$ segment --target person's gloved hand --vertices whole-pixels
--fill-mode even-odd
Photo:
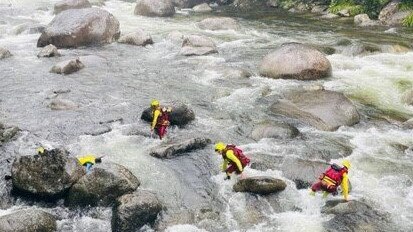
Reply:
[[[232,178],[228,175],[223,179],[226,180],[230,180]]]

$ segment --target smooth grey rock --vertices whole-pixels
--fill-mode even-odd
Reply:
[[[145,46],[149,44],[153,44],[153,41],[151,36],[147,33],[141,29],[137,29],[135,32],[127,34],[128,35],[121,36],[119,40],[118,41],[119,43],[123,43],[133,45],[141,46]]]
[[[182,45],[184,38],[185,40],[185,35],[182,33],[178,31],[174,31],[170,32],[167,36],[167,39],[176,44]]]
[[[70,74],[78,71],[84,68],[85,67],[83,63],[79,60],[81,59],[71,59],[73,60],[68,60],[60,62],[51,68],[50,72],[52,73],[61,74]]]
[[[151,17],[170,17],[174,15],[175,13],[175,9],[172,0],[138,0],[134,11],[135,15],[139,15]]]
[[[28,156],[23,156],[18,158],[13,162],[11,171],[12,175],[12,180],[14,188],[24,192],[30,193],[42,197],[58,197],[63,194],[86,173],[76,158],[69,157],[67,151],[55,149],[46,152],[42,155]]]
[[[239,79],[243,79],[251,77],[253,74],[247,70],[246,70],[242,68],[228,67],[224,67],[222,73],[223,78],[232,79],[230,78]]]
[[[325,162],[319,161],[315,161],[307,160],[293,157],[289,157],[285,159],[281,165],[280,169],[285,177],[295,182],[298,189],[302,189],[310,187],[312,183],[316,182],[319,176],[326,171],[329,166],[329,164]]]
[[[0,60],[3,59],[11,57],[12,55],[10,51],[4,48],[0,47]]]
[[[276,193],[284,190],[287,186],[285,182],[279,179],[277,179],[270,177],[263,177],[259,176],[261,177],[251,177],[239,180],[233,187],[234,192],[246,192],[258,194],[263,195],[274,193]]]
[[[57,230],[56,218],[52,215],[48,213],[38,209],[25,209],[27,210],[22,210],[5,215],[0,217],[0,231],[5,232],[53,232]]]
[[[193,11],[199,13],[211,12],[212,10],[212,8],[206,3],[202,3],[204,4],[197,5],[193,7]]]
[[[205,30],[213,30],[211,31],[220,30],[238,30],[240,27],[238,23],[235,19],[227,17],[216,17],[212,18],[207,18],[203,20],[198,23],[198,27]]]
[[[87,0],[64,0],[57,2],[54,6],[54,14],[58,14],[63,11],[70,9],[77,9],[86,8],[90,8],[91,6],[90,2]]]
[[[73,110],[79,108],[79,105],[70,100],[66,99],[62,99],[58,98],[59,99],[54,99],[49,103],[48,107],[53,110]]]
[[[390,26],[399,26],[402,24],[403,20],[404,19],[412,13],[413,13],[413,10],[400,10],[400,6],[401,2],[400,0],[393,0],[387,4],[381,11],[378,18],[383,24]]]
[[[182,103],[176,102],[177,103],[165,104],[166,107],[171,107],[172,111],[169,118],[171,125],[183,126],[186,125],[195,119],[195,114],[193,110],[189,108],[190,107]],[[153,117],[151,108],[149,107],[143,111],[142,116],[141,114],[141,119],[148,122],[152,122]],[[161,105],[162,107],[165,105]]]
[[[196,35],[189,35],[183,40],[182,47],[180,53],[182,55],[188,56],[201,55],[205,55],[209,54],[218,53],[215,43],[209,38],[204,36]]]
[[[137,177],[132,174],[128,169],[120,165],[108,162],[102,162],[102,163],[94,165],[90,174],[85,175],[81,178],[70,188],[65,204],[71,207],[76,206],[85,206],[89,205],[94,206],[107,206],[114,205],[117,198],[125,194],[130,193],[136,190],[140,184],[140,182]]]
[[[285,123],[271,122],[263,122],[255,126],[251,134],[251,138],[258,141],[259,140],[263,138],[267,138],[286,139],[290,139],[296,137],[299,133],[298,129],[290,125]]]
[[[37,57],[50,57],[61,56],[61,55],[58,51],[58,50],[54,45],[50,44],[42,48],[40,52],[38,53]]]
[[[274,78],[308,80],[312,80],[325,78],[331,76],[332,70],[331,64],[324,54],[315,49],[305,45],[296,43],[287,43],[289,44],[284,44],[276,50],[265,56],[261,62],[259,69],[260,74],[267,77]]]
[[[7,127],[0,123],[0,146],[3,146],[1,145],[10,141],[15,138],[15,137],[20,130],[19,128],[15,127]]]
[[[355,25],[363,27],[376,26],[380,24],[376,21],[371,20],[367,14],[359,14],[354,17],[354,21]]]
[[[38,40],[37,45],[39,47],[43,47],[47,45],[52,44],[59,48],[69,48],[92,45],[101,45],[111,43],[118,39],[120,34],[119,25],[119,21],[110,13],[102,9],[93,7],[95,8],[71,9],[67,10],[55,16],[55,17],[49,24]]]
[[[211,140],[206,138],[192,138],[194,139],[190,139],[182,141],[176,141],[168,143],[162,144],[154,149],[150,152],[150,155],[159,158],[172,158],[179,155],[196,150],[205,148],[207,145],[211,143]]]
[[[146,224],[153,224],[161,210],[162,210],[162,206],[155,194],[145,190],[138,190],[135,192],[130,194],[126,194],[118,198],[115,206],[113,209],[112,223],[112,227],[114,232],[135,231],[139,229]]]
[[[319,90],[317,91],[304,91],[292,92],[286,96],[286,99],[280,100],[272,105],[270,108],[273,113],[280,114],[289,117],[295,118],[302,122],[313,126],[320,130],[329,131],[333,131],[337,129],[341,126],[352,126],[360,121],[359,113],[353,103],[341,93],[324,90]]]

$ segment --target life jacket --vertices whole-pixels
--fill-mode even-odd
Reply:
[[[328,170],[324,173],[323,173],[321,180],[323,183],[323,184],[327,185],[327,188],[334,188],[338,187],[341,183],[343,178],[343,175],[348,172],[347,168],[341,167],[336,164],[332,164]]]
[[[226,152],[230,150],[233,151],[234,155],[239,159],[243,167],[247,166],[250,162],[250,159],[248,157],[244,155],[242,150],[238,148],[234,145],[230,144],[228,144],[225,149],[223,153],[223,158],[227,160],[231,163],[233,162],[226,157]]]
[[[169,118],[169,114],[168,110],[164,110],[164,109],[160,107],[154,110],[153,109],[152,115],[154,115],[155,111],[158,110],[160,111],[160,115],[158,117],[156,124],[157,128],[159,126],[169,126],[170,123]]]

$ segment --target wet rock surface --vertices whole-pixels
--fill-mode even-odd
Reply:
[[[325,162],[319,161],[314,161],[297,158],[290,157],[285,159],[281,165],[280,169],[285,177],[295,182],[297,189],[302,189],[310,187],[313,183],[317,181],[319,176],[327,170],[329,166],[329,164]]]
[[[85,175],[81,178],[70,188],[65,204],[72,207],[75,206],[85,206],[89,205],[94,206],[109,206],[114,204],[117,198],[125,194],[130,193],[136,190],[140,184],[140,182],[137,177],[132,174],[129,170],[122,166],[114,163],[103,162],[99,164],[94,165],[90,174]]]
[[[69,48],[92,45],[99,45],[111,43],[118,39],[120,34],[119,21],[110,13],[104,10],[97,8],[85,8],[83,9],[72,9],[64,11],[56,16],[49,24],[41,35],[37,43],[37,47],[43,47],[52,44],[59,48]]]
[[[4,124],[0,123],[0,146],[2,146],[2,144],[6,143],[13,139],[17,134],[19,132],[19,128],[15,127],[13,127],[5,126]]]
[[[308,80],[312,80],[325,78],[331,76],[332,70],[331,64],[324,54],[315,49],[305,45],[297,43],[289,43],[281,45],[281,47],[265,56],[261,62],[259,69],[260,74],[267,77],[274,78]],[[294,60],[294,62],[290,61]]]
[[[151,17],[169,17],[174,15],[175,13],[175,9],[172,0],[138,0],[134,11],[135,15],[139,15]]]
[[[273,122],[262,122],[255,126],[251,134],[251,138],[255,140],[259,140],[263,138],[267,138],[286,139],[290,139],[296,137],[299,133],[298,129],[290,125],[285,123]]]
[[[237,182],[233,187],[234,192],[246,192],[264,195],[274,193],[276,193],[284,190],[287,186],[285,182],[281,180],[270,177],[251,177],[243,179],[242,179]]]
[[[162,144],[158,147],[154,149],[150,152],[150,155],[159,158],[172,158],[183,154],[192,151],[205,148],[207,145],[211,143],[211,140],[207,138],[192,138],[194,139],[190,139],[182,141],[176,141],[168,143]]]
[[[139,190],[135,192],[130,194],[126,194],[118,198],[116,204],[113,209],[112,224],[113,231],[119,232],[126,231],[133,231],[137,230],[146,224],[153,224],[157,218],[158,215],[162,209],[162,206],[155,194],[145,190]]]
[[[51,101],[48,106],[50,109],[55,110],[74,110],[80,107],[79,106],[79,105],[70,100],[58,98],[51,100]]]
[[[68,60],[60,62],[51,68],[50,72],[53,73],[60,74],[64,74],[66,75],[71,74],[80,70],[84,68],[86,66],[78,59],[71,59],[73,60]]]
[[[54,5],[54,14],[58,14],[63,11],[70,9],[77,9],[86,8],[90,8],[91,6],[90,2],[87,0],[63,0],[61,1],[60,1]]]
[[[293,93],[287,94],[286,98],[275,103],[269,109],[274,113],[279,114],[298,119],[300,121],[313,126],[320,130],[333,131],[342,126],[351,126],[359,122],[360,118],[358,111],[352,102],[341,93],[324,90],[319,90],[315,91],[300,91]]]
[[[150,44],[153,44],[153,42],[152,38],[149,34],[144,31],[140,29],[136,29],[135,32],[127,34],[123,36],[122,35],[118,41],[119,43],[123,43],[132,45],[143,46]]]
[[[12,55],[10,51],[4,48],[0,47],[0,60],[11,57]]]
[[[61,56],[61,55],[58,51],[58,50],[55,45],[50,44],[41,49],[42,50],[38,53],[37,57],[52,57]]]
[[[215,43],[209,38],[205,36],[195,35],[191,35],[185,37],[182,43],[182,47],[180,53],[181,55],[188,56],[198,56],[211,54],[216,53],[218,53]]]
[[[67,151],[55,149],[46,152],[41,155],[27,156],[23,156],[15,160],[12,165],[12,180],[14,188],[15,188],[23,192],[29,193],[41,197],[58,197],[63,194],[86,173],[84,169],[75,158],[69,157]]]
[[[57,230],[56,218],[52,215],[48,213],[41,210],[35,209],[25,209],[27,210],[22,210],[6,215],[0,217],[0,231],[5,232],[53,232]]]
[[[172,111],[169,118],[171,125],[184,126],[186,125],[195,119],[195,114],[193,110],[186,105],[182,103],[172,103],[170,104],[166,103],[165,105],[161,104],[161,107],[165,106],[166,107],[171,107]],[[141,119],[148,122],[152,122],[153,115],[152,114],[152,108],[148,108],[143,111],[143,112],[141,116]]]

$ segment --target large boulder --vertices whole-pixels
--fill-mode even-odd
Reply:
[[[191,109],[186,105],[182,103],[174,103],[170,104],[172,108],[172,112],[170,113],[170,117],[169,117],[171,125],[183,126],[189,123],[195,119],[195,114],[193,110]],[[141,119],[148,122],[152,122],[153,117],[151,108],[147,108],[142,112]]]
[[[178,7],[181,8],[191,8],[197,5],[204,3],[209,2],[209,0],[172,0],[173,4]]]
[[[175,9],[172,0],[138,0],[134,11],[135,15],[139,15],[151,17],[169,17],[174,15],[175,13]]]
[[[203,20],[198,23],[198,27],[202,29],[209,30],[238,30],[240,27],[237,21],[234,19],[227,17],[215,17],[211,18],[207,18]]]
[[[297,189],[302,189],[310,187],[312,183],[318,180],[319,176],[326,171],[329,166],[329,164],[325,162],[319,161],[315,161],[307,160],[299,158],[291,157],[287,157],[289,158],[285,158],[281,165],[280,169],[283,173],[283,176],[295,182]]]
[[[147,33],[141,29],[137,29],[135,32],[127,34],[123,36],[122,35],[118,41],[119,43],[123,43],[132,45],[143,46],[150,44],[153,44],[153,41],[151,36]]]
[[[48,213],[38,209],[25,209],[27,210],[22,210],[5,215],[0,217],[0,231],[5,232],[53,232],[57,230],[56,218],[52,215]]]
[[[367,14],[359,14],[354,17],[354,21],[355,25],[365,27],[372,26],[376,26],[380,24],[377,21],[371,20]]]
[[[239,180],[233,187],[234,192],[246,192],[258,194],[263,195],[274,193],[276,193],[284,190],[287,186],[285,182],[279,179],[277,179],[270,177],[265,177],[259,176],[261,177],[251,177]]]
[[[12,55],[9,50],[8,50],[4,48],[0,47],[0,60],[6,58],[11,57]]]
[[[37,57],[53,57],[62,55],[58,52],[58,50],[55,45],[50,44],[42,48],[40,52],[38,53]]]
[[[129,170],[122,166],[114,163],[103,162],[103,163],[93,166],[91,173],[82,177],[79,181],[71,187],[65,203],[69,206],[84,206],[88,205],[95,206],[109,206],[114,204],[117,198],[125,194],[130,193],[136,190],[140,184],[140,182],[137,177],[132,174]]]
[[[68,156],[68,153],[64,150],[52,149],[54,150],[46,151],[43,155],[23,156],[18,158],[13,162],[11,171],[12,175],[12,181],[14,188],[18,189],[18,190],[42,197],[59,197],[63,194],[85,174],[85,170],[80,164],[77,159]]]
[[[54,14],[58,14],[63,11],[70,9],[77,9],[86,8],[90,8],[91,6],[90,2],[87,0],[64,0],[57,2],[54,6]]]
[[[19,128],[15,127],[7,127],[0,123],[0,147],[3,144],[8,142],[14,138],[19,131]]]
[[[85,67],[83,63],[79,60],[81,59],[70,59],[72,60],[67,60],[60,62],[51,68],[50,72],[52,73],[61,74],[70,74],[78,71],[84,68]]]
[[[393,0],[384,7],[381,11],[378,18],[383,24],[391,26],[397,26],[402,24],[403,20],[413,12],[412,10],[404,10],[400,8],[401,1],[399,0]]]
[[[184,153],[191,152],[191,151],[205,148],[207,145],[211,143],[211,140],[206,138],[192,138],[194,139],[190,139],[182,141],[175,141],[171,143],[166,143],[159,146],[154,149],[150,152],[150,155],[159,158],[171,158],[179,155]]]
[[[286,98],[273,104],[270,108],[273,113],[295,118],[302,122],[313,126],[320,130],[333,131],[342,126],[351,126],[359,122],[360,117],[356,108],[354,105],[344,94],[336,92],[324,90],[318,90],[314,91],[304,91],[294,92],[287,94]]]
[[[67,10],[57,15],[50,23],[40,37],[37,43],[37,47],[43,47],[47,45],[52,44],[59,48],[68,48],[91,45],[100,45],[110,43],[118,39],[120,34],[119,21],[110,13],[102,9],[96,8],[86,8],[82,9],[73,9]]]
[[[155,194],[148,191],[143,190],[139,190],[135,192],[130,194],[126,194],[122,196],[117,199],[116,204],[113,209],[112,224],[113,231],[117,232],[130,231],[136,231],[140,228],[146,224],[153,224],[161,210],[162,210],[162,206],[159,201]]]
[[[261,62],[259,69],[260,74],[267,77],[276,78],[306,80],[314,80],[329,77],[333,71],[330,63],[323,53],[315,49],[299,43],[287,43],[289,44],[284,44],[276,50],[265,56]]]
[[[206,3],[202,3],[204,4],[197,5],[193,7],[193,11],[199,13],[211,12],[212,10],[212,8]]]
[[[182,48],[180,52],[181,55],[189,56],[198,55],[205,55],[214,53],[218,53],[215,43],[209,38],[204,36],[196,35],[192,35],[185,37],[182,44]]]
[[[330,214],[334,215],[333,218],[323,223],[324,228],[329,232],[338,231],[367,231],[376,232],[399,231],[396,226],[392,223],[388,215],[382,212],[376,210],[367,204],[363,202],[357,201],[352,201],[346,202],[339,200],[334,200],[332,201],[327,201],[325,206],[322,209],[322,213],[326,214]]]
[[[255,126],[251,134],[251,138],[255,140],[259,140],[263,138],[289,139],[296,137],[299,133],[298,129],[290,125],[285,123],[273,122],[263,122]]]

